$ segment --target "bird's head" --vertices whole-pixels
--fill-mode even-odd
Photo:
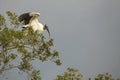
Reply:
[[[40,13],[38,12],[30,12],[30,14],[28,15],[35,17],[41,16],[40,15]]]
[[[44,26],[44,30],[48,30],[47,31],[49,35],[50,38],[50,32],[48,27],[46,23]]]

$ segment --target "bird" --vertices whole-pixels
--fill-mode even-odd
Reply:
[[[34,32],[41,33],[45,32],[44,31],[44,30],[48,30],[47,31],[50,37],[50,32],[48,27],[47,24],[43,25],[44,24],[40,23],[38,19],[39,19],[40,13],[38,12],[28,12],[26,13],[21,14],[18,18],[19,21],[22,22],[23,26],[23,28],[26,28],[31,26]]]

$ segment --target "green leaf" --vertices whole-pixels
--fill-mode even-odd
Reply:
[[[0,13],[0,26],[4,25],[5,23],[5,19]]]

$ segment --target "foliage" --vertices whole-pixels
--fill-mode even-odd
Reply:
[[[0,26],[4,25],[5,23],[5,19],[0,13]]]
[[[65,71],[63,75],[57,75],[57,78],[54,80],[81,80],[83,76],[82,74],[78,72],[78,69],[71,68],[67,68],[67,69],[66,73]]]
[[[113,77],[112,79],[112,74],[111,74],[107,72],[107,73],[98,74],[95,78],[95,80],[119,80],[120,78],[114,79]]]
[[[59,57],[59,52],[57,50],[53,50],[52,48],[54,42],[53,39],[46,40],[46,38],[42,35],[44,34],[37,34],[34,32],[33,31],[31,27],[30,27],[27,29],[22,30],[22,27],[19,21],[18,20],[18,16],[13,12],[7,11],[6,13],[10,22],[10,26],[6,21],[7,21],[0,13],[0,76],[4,71],[9,70],[10,70],[14,68],[20,69],[19,70],[27,73],[31,76],[31,80],[41,80],[40,75],[39,77],[40,72],[39,70],[35,70],[31,62],[35,60],[38,60],[44,62],[49,60],[55,63],[57,64],[55,65],[61,65],[61,63]],[[13,62],[17,62],[17,64],[12,64]]]
[[[55,80],[120,80],[120,78],[112,78],[112,74],[111,74],[107,72],[108,73],[103,73],[99,74],[94,78],[87,78],[89,79],[86,78],[84,79],[82,74],[80,73],[79,73],[78,69],[71,68],[67,68],[67,71],[65,72],[63,73],[65,74],[59,75],[58,74]]]

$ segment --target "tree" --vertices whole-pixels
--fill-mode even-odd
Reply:
[[[78,69],[71,68],[67,68],[67,69],[66,73],[65,71],[63,75],[57,75],[57,78],[54,80],[81,80],[83,76],[82,74],[78,72]]]
[[[105,73],[101,73],[97,75],[94,79],[95,80],[120,80],[120,78],[114,78],[111,76],[113,75],[107,72]]]
[[[23,31],[21,23],[18,20],[18,16],[13,12],[7,11],[6,14],[7,14],[7,18],[6,18],[0,14],[0,75],[1,75],[8,70],[16,69],[27,74],[28,75],[27,80],[41,80],[40,73],[40,69],[35,69],[32,63],[33,62],[36,60],[43,62],[49,60],[55,63],[57,64],[55,65],[61,65],[61,62],[59,58],[59,53],[57,50],[53,50],[54,43],[53,39],[51,39],[47,40],[44,36],[43,34],[38,34],[34,33],[31,27],[31,25],[28,29],[24,29]],[[83,79],[83,75],[81,73],[80,74],[78,69],[71,68],[67,68],[67,71],[63,73],[65,74],[59,75],[58,74],[55,80],[82,80]],[[120,78],[114,79],[111,74],[107,73],[103,74],[98,74],[94,79],[90,78],[87,80],[120,80]],[[9,80],[9,78],[7,79]]]
[[[38,34],[34,33],[31,27],[28,28],[30,29],[22,30],[22,26],[18,20],[18,15],[17,17],[16,13],[9,11],[6,12],[9,20],[0,14],[0,75],[2,75],[6,70],[10,70],[16,68],[20,71],[22,71],[28,74],[29,76],[28,80],[41,80],[40,74],[40,70],[36,70],[33,66],[31,62],[35,60],[38,60],[44,62],[49,60],[55,63],[57,64],[55,65],[61,65],[61,62],[59,58],[59,52],[57,50],[53,50],[53,46],[52,48],[54,42],[53,39],[46,40],[46,38],[42,35],[44,34]],[[14,64],[14,62],[17,62],[17,64]],[[10,25],[9,22],[6,21],[10,21]],[[26,34],[27,31],[27,36]]]
[[[78,69],[70,68],[71,67],[67,68],[67,71],[63,73],[65,74],[60,75],[57,75],[55,79],[56,80],[120,80],[120,78],[114,78],[113,79],[112,74],[108,73],[109,72],[103,73],[98,74],[95,78],[90,78],[86,79],[88,78],[83,78],[83,76],[81,73],[80,74]]]

